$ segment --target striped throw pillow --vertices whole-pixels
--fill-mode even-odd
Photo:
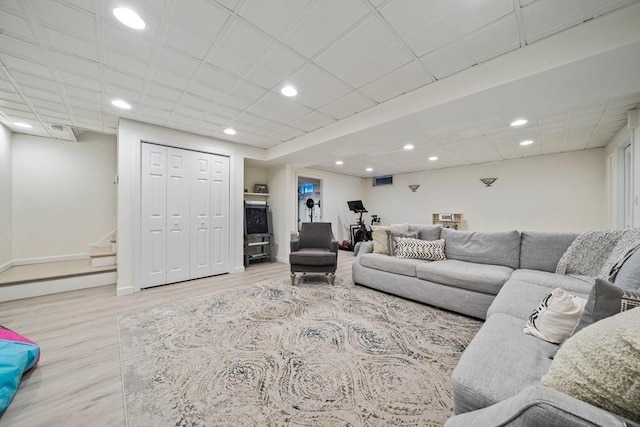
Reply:
[[[396,237],[395,256],[399,258],[405,258],[429,260],[433,261],[446,259],[444,251],[445,245],[445,239],[428,241],[414,238]]]

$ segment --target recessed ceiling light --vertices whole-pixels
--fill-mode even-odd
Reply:
[[[404,145],[403,149],[409,151],[409,150],[413,150],[414,148],[415,147],[411,144],[407,144],[405,145]]]
[[[373,168],[369,167],[365,169],[367,172],[372,172],[373,170]]]
[[[131,109],[131,105],[125,101],[123,100],[113,100],[112,103],[112,105],[122,109]]]
[[[13,125],[20,128],[32,128],[32,125],[22,122],[14,122]]]
[[[228,135],[235,135],[237,133],[234,129],[230,128],[227,128],[223,130],[224,133]]]
[[[343,165],[344,163],[343,161],[339,160],[340,161],[336,161],[335,164],[338,165]]]
[[[521,126],[529,122],[525,119],[517,119],[510,123],[510,126],[514,127]]]
[[[438,157],[437,156],[431,156],[428,158],[430,161],[434,161],[438,160]]]
[[[297,95],[298,92],[297,91],[293,86],[287,85],[289,86],[285,86],[281,89],[281,93],[286,96],[288,97],[292,97]]]
[[[520,144],[521,146],[525,146],[533,144],[535,142],[532,140],[523,140],[525,141],[521,141]]]
[[[137,13],[130,9],[122,7],[113,9],[113,13],[116,18],[122,23],[127,26],[134,29],[140,30],[145,28],[146,26],[145,22],[142,19]]]

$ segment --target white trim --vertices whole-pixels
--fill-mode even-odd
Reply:
[[[110,285],[115,285],[117,276],[116,272],[106,272],[104,273],[90,274],[71,277],[31,282],[2,286],[0,296],[0,302],[10,301],[15,300],[70,291],[95,287]]]
[[[44,263],[62,261],[82,259],[89,258],[89,253],[82,253],[80,254],[75,254],[52,256],[45,257],[27,258],[17,259],[11,261],[12,265],[22,265]]]

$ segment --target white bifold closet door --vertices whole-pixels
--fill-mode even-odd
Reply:
[[[142,288],[181,281],[229,272],[229,158],[222,156],[143,143],[142,148],[141,210],[142,254],[141,258]]]

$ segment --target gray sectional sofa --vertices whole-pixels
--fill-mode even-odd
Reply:
[[[593,284],[576,278],[555,273],[557,263],[576,237],[576,233],[541,232],[537,231],[475,232],[458,231],[429,225],[409,225],[409,231],[417,231],[420,239],[427,240],[445,239],[446,261],[429,261],[397,258],[384,254],[373,253],[373,242],[363,242],[353,264],[353,280],[357,284],[485,320],[483,326],[464,352],[452,376],[454,416],[447,422],[446,427],[469,426],[613,426],[638,425],[599,408],[542,385],[540,379],[548,370],[558,346],[524,334],[523,329],[529,316],[556,286],[587,299]],[[637,289],[640,285],[640,249],[623,264],[616,278],[616,285]]]

